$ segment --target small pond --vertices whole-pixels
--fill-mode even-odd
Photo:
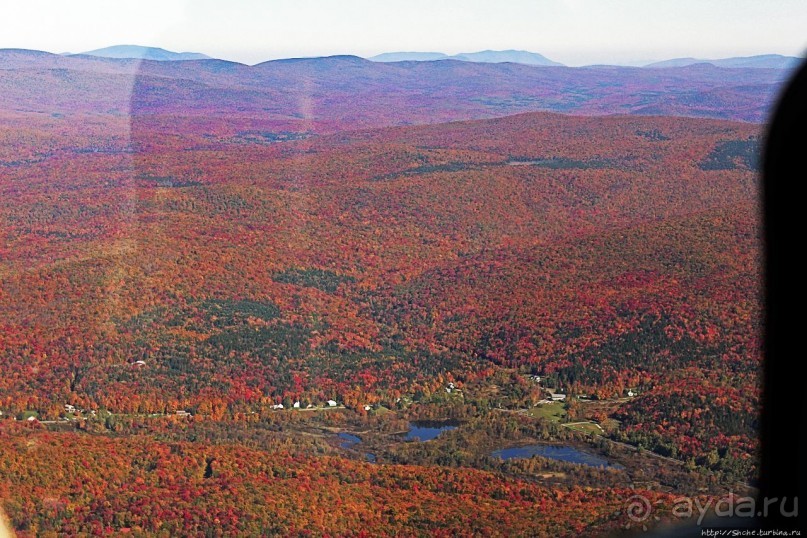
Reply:
[[[338,437],[343,441],[339,444],[341,448],[348,449],[352,447],[352,446],[361,442],[361,439],[357,436],[348,433],[342,432],[338,433]]]
[[[355,435],[344,432],[337,433],[338,438],[342,440],[339,446],[343,449],[351,449],[357,444],[361,442],[361,438]],[[375,454],[371,453],[364,453],[365,459],[368,462],[372,463],[376,463],[377,459]]]
[[[443,432],[456,429],[459,424],[453,421],[415,421],[409,423],[409,429],[405,436],[405,440],[410,441],[418,441],[422,442],[432,440],[438,437]]]

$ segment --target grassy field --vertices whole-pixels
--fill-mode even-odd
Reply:
[[[600,435],[604,432],[592,422],[588,422],[586,423],[573,424],[565,425],[571,429],[585,433]]]
[[[552,402],[554,403],[543,404],[533,408],[529,409],[528,414],[534,417],[547,419],[556,422],[560,422],[566,415],[566,411],[564,408],[564,404],[559,402]]]

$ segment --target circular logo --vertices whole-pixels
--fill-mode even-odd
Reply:
[[[650,501],[642,495],[634,495],[627,499],[626,508],[626,512],[630,520],[637,522],[643,522],[651,515],[652,509]]]

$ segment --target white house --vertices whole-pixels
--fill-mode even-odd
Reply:
[[[297,401],[293,403],[293,408],[298,409],[302,406],[301,405],[299,401]]]
[[[76,410],[74,406],[69,404],[65,404],[65,411],[71,413],[76,411],[74,410]]]
[[[29,416],[26,420],[30,422],[36,421],[36,417],[32,416]]]
[[[133,363],[136,366],[145,366],[146,364],[146,362],[142,360],[138,360]]]
[[[371,410],[371,406],[369,405],[365,405],[364,408],[365,411],[369,411]]]
[[[333,400],[328,400],[327,403],[328,406],[331,407],[335,407],[337,406],[337,402]]]
[[[283,404],[274,404],[273,406],[272,404],[272,409],[277,410],[283,409],[284,408]]]
[[[554,401],[562,401],[566,399],[566,395],[564,394],[556,393],[552,393],[550,398]]]
[[[635,393],[631,390],[629,390],[627,394],[629,398],[630,397],[634,397],[635,395]]]

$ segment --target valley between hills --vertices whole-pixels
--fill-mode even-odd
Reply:
[[[670,509],[681,495],[702,499],[753,491],[758,470],[761,346],[760,163],[766,117],[788,71],[698,65],[664,68],[570,68],[446,61],[375,63],[349,56],[269,62],[252,67],[219,60],[157,62],[0,50],[0,502],[19,536],[130,534],[136,536],[414,536],[606,536],[630,526],[625,501],[638,493],[655,504],[661,526],[677,522]]]

